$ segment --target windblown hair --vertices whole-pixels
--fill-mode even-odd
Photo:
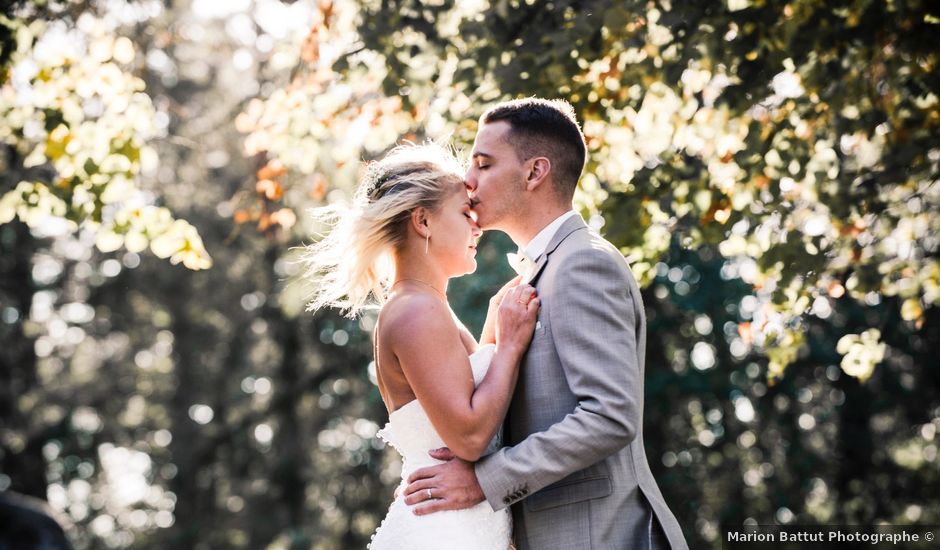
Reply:
[[[559,197],[570,200],[574,193],[586,162],[586,142],[577,121],[574,109],[567,101],[559,99],[550,100],[530,97],[500,103],[487,110],[481,117],[481,124],[503,121],[510,123],[511,130],[506,138],[520,160],[525,161],[536,156],[545,156],[551,161],[555,189]]]
[[[407,144],[398,146],[380,160],[369,164],[351,204],[322,207],[313,211],[314,218],[332,228],[328,235],[308,247],[304,256],[308,277],[315,284],[312,299],[307,306],[308,311],[328,306],[342,309],[347,317],[354,318],[372,298],[379,304],[384,303],[393,276],[392,253],[405,242],[410,215],[414,209],[422,207],[434,212],[449,195],[464,187],[463,167],[452,152],[439,145],[430,142],[422,145]]]

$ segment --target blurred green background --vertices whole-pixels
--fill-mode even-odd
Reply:
[[[532,95],[567,98],[575,106],[588,140],[590,162],[576,201],[582,215],[627,255],[641,284],[649,321],[645,422],[646,447],[654,473],[693,548],[720,548],[722,529],[749,524],[939,524],[940,332],[940,121],[939,6],[929,1],[728,0],[721,2],[488,1],[51,0],[5,2],[0,24],[0,490],[46,499],[76,548],[362,548],[384,514],[399,474],[398,456],[374,438],[387,416],[374,384],[370,339],[375,312],[351,321],[332,311],[306,312],[301,247],[322,233],[306,210],[350,197],[363,163],[403,140],[440,139],[468,152],[480,112],[498,100]],[[503,234],[485,236],[478,272],[450,284],[452,306],[478,333],[488,298],[511,274],[501,255],[513,246]]]

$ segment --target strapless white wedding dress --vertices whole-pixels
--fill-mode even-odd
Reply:
[[[419,468],[443,463],[428,456],[429,450],[446,446],[431,423],[421,404],[415,400],[390,413],[388,424],[376,434],[395,448],[403,457],[402,478],[398,497],[393,501],[385,518],[373,536],[368,549],[376,550],[508,550],[511,537],[511,517],[507,508],[497,512],[485,501],[469,509],[439,512],[417,517],[411,507],[403,501],[403,493],[408,476]],[[488,370],[495,349],[494,345],[485,345],[469,356],[475,385],[479,385]],[[500,439],[498,434],[484,454],[491,453],[500,447]]]

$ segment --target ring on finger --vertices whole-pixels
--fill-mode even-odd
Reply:
[[[427,496],[429,500],[433,498],[431,490],[431,488],[427,488],[426,490],[427,492]]]

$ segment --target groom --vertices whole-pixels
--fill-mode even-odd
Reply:
[[[522,366],[504,428],[505,447],[473,464],[455,458],[445,449],[431,453],[447,463],[415,471],[405,491],[406,501],[419,514],[470,507],[486,499],[495,510],[512,506],[515,542],[519,550],[634,549],[687,549],[686,542],[651,473],[644,450],[642,424],[646,325],[639,289],[622,255],[572,211],[571,200],[585,163],[586,147],[572,108],[566,101],[530,98],[498,104],[482,115],[466,180],[479,225],[485,230],[498,229],[508,234],[528,259],[522,281],[536,286],[542,303],[537,327]]]

